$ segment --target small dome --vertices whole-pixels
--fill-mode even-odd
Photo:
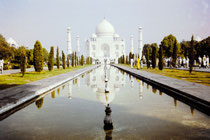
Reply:
[[[12,38],[10,36],[10,38],[6,40],[9,45],[13,47],[17,47],[16,48],[19,46],[16,41]]]
[[[115,39],[116,38],[117,38],[121,37],[117,34],[114,34]]]
[[[92,38],[97,38],[96,34],[92,34]]]
[[[99,36],[113,36],[113,35],[115,32],[114,28],[105,18],[96,28],[96,34]]]

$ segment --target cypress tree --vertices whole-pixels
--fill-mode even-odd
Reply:
[[[67,54],[67,67],[69,68],[70,67],[69,56]]]
[[[190,42],[189,58],[189,73],[191,74],[193,68],[193,64],[195,55],[195,44],[194,37],[193,34]]]
[[[81,55],[81,64],[83,67],[84,63],[84,57],[85,56]]]
[[[78,55],[76,61],[77,59],[77,65],[79,65],[79,58]]]
[[[75,56],[74,61],[75,59],[74,65],[77,66],[77,52],[74,52],[74,58]]]
[[[173,67],[176,67],[177,55],[178,51],[177,40],[174,41],[173,53],[172,60],[173,62],[172,63]]]
[[[86,60],[86,64],[90,64],[89,59],[89,57],[87,57]]]
[[[146,57],[145,55],[146,58],[147,66],[148,69],[150,67],[149,58],[149,48],[146,48],[146,54],[145,52]]]
[[[130,51],[129,56],[129,64],[131,64],[132,54]]]
[[[48,60],[48,70],[51,71],[53,70],[54,62],[54,48],[55,47],[51,46],[50,52]]]
[[[125,64],[125,58],[123,54],[122,59],[122,64]]]
[[[57,68],[58,70],[60,68],[60,64],[59,53],[59,47],[57,47],[56,62]]]
[[[62,59],[63,69],[67,68],[66,67],[65,56],[65,55],[63,51],[62,52]]]
[[[160,45],[159,54],[159,70],[162,70],[163,68],[163,50],[161,46]]]
[[[76,66],[75,65],[75,59],[74,52],[72,52],[72,67]]]
[[[126,64],[129,64],[128,56],[126,56]]]
[[[41,72],[43,70],[44,60],[43,55],[43,51],[41,43],[37,40],[34,46],[34,50],[33,54],[34,60],[34,67],[36,72]]]
[[[90,57],[90,64],[92,64],[92,57]]]
[[[20,55],[21,53],[20,60],[20,67],[22,75],[22,77],[23,77],[26,71],[27,59],[26,51],[24,47],[20,47]]]
[[[157,52],[156,47],[152,47],[152,64],[153,70],[156,66],[156,50]]]

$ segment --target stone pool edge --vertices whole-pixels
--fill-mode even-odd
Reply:
[[[201,85],[194,83],[193,84],[197,86],[201,86],[203,88],[198,92],[204,92],[202,93],[206,95],[202,97],[202,98],[193,94],[195,92],[193,88],[187,87],[188,88],[187,93],[184,89],[183,91],[183,87],[178,88],[178,89],[173,87],[165,82],[160,81],[156,81],[150,77],[145,75],[146,74],[140,74],[140,70],[131,69],[130,67],[126,67],[117,65],[116,64],[112,64],[112,66],[113,66],[140,79],[158,88],[162,88],[164,92],[165,91],[171,96],[173,96],[189,105],[190,105],[202,112],[210,116],[210,107],[209,96],[206,94],[210,94],[207,92],[210,91],[210,87],[208,86]],[[184,81],[177,79],[174,80],[181,82],[179,83],[189,83],[192,85],[192,83],[190,82]],[[156,75],[158,75],[153,73],[146,72],[146,73],[154,75]],[[174,78],[166,77],[167,78],[171,80],[175,79]],[[159,75],[157,76],[164,77],[166,76],[164,76]],[[203,87],[208,88],[204,90],[205,89]],[[191,94],[190,90],[193,92]],[[207,98],[204,97],[206,96]]]
[[[51,90],[52,89],[57,87],[61,85],[66,82],[71,80],[78,76],[90,71],[99,67],[101,65],[95,65],[91,66],[76,70],[65,73],[64,74],[72,73],[76,73],[66,78],[59,81],[55,81],[52,85],[47,85],[38,90],[34,91],[32,89],[29,94],[31,95],[27,95],[24,97],[17,99],[17,101],[9,102],[4,105],[0,107],[0,115],[1,115],[29,101]],[[3,94],[9,92],[16,92],[16,91],[19,87],[19,91],[20,89],[29,84],[47,79],[49,79],[48,78],[44,78],[46,79],[43,79],[29,83],[22,85],[6,89],[0,91],[0,94]],[[52,77],[48,77],[51,78],[55,78],[61,75],[63,74],[61,74]],[[0,99],[1,101],[1,97]]]

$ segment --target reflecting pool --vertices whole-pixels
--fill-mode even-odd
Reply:
[[[90,72],[80,76],[56,88],[41,96],[25,107],[5,118],[0,120],[0,139],[39,139],[43,140],[50,139],[74,139],[79,140],[94,139],[99,140],[104,139],[108,140],[115,139],[121,139],[125,140],[130,139],[210,139],[210,118],[206,115],[172,97],[171,97],[146,83],[116,68],[102,65],[102,66]]]

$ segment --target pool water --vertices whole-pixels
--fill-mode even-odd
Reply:
[[[20,140],[37,139],[43,140],[50,139],[64,139],[99,140],[104,139],[108,140],[115,139],[123,139],[121,140],[135,139],[210,139],[210,117],[164,93],[146,83],[111,66],[102,66],[76,78],[58,87],[38,98],[31,104],[0,121],[0,139],[4,140],[7,139],[22,139]]]

